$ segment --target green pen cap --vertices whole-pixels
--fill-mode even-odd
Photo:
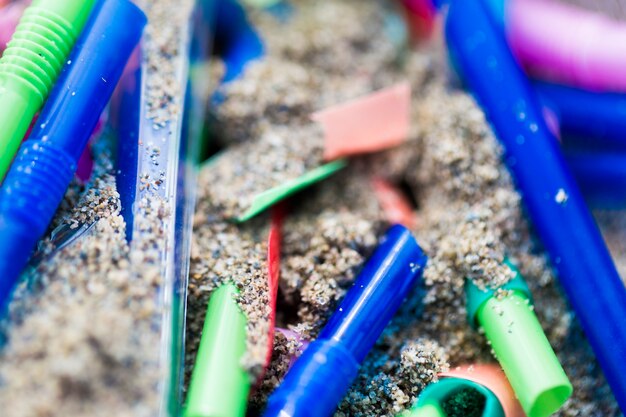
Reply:
[[[26,9],[7,48],[0,59],[0,180],[4,177],[36,113],[46,100],[51,89],[66,62],[68,56],[77,38],[80,34],[96,0],[34,0],[31,6]]]
[[[468,380],[454,377],[450,378],[446,377],[437,382],[427,386],[421,394],[416,405],[409,412],[408,417],[449,417],[445,410],[444,403],[452,397],[456,396],[465,391],[474,391],[485,399],[482,405],[482,410],[481,417],[505,417],[504,410],[500,402],[493,392],[484,386],[475,382]]]
[[[200,343],[189,387],[184,417],[241,417],[245,415],[247,401],[251,385],[251,380],[241,364],[241,360],[246,350],[246,318],[234,299],[239,290],[232,284],[226,284],[217,289],[211,296],[208,307]]]
[[[572,393],[573,388],[558,360],[533,310],[528,289],[520,273],[514,266],[506,262],[515,273],[515,278],[502,288],[509,291],[499,295],[493,290],[481,290],[468,279],[465,286],[467,299],[468,317],[472,325],[482,327],[489,342],[515,393],[528,417],[547,417],[559,409]]]

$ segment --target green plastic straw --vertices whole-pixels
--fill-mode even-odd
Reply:
[[[7,48],[0,59],[0,180],[4,177],[36,113],[44,103],[63,66],[93,7],[95,0],[35,0],[25,11]]]
[[[237,305],[234,298],[238,291],[234,285],[226,284],[217,289],[211,296],[208,308],[188,394],[186,408],[184,412],[184,417],[241,417],[245,415],[247,401],[251,383],[249,377],[241,365],[241,360],[246,348],[246,319],[243,313]]]
[[[337,160],[321,166],[308,172],[300,177],[258,194],[254,199],[249,209],[243,215],[236,219],[237,223],[246,221],[279,202],[305,188],[328,177],[348,165],[346,160]]]
[[[480,291],[468,278],[466,282],[466,292],[468,299],[468,311],[471,323],[476,324],[483,328],[497,358],[528,417],[548,417],[560,408],[572,393],[573,388],[541,327],[532,307],[528,290],[519,272],[512,268],[516,274],[514,280],[506,286],[508,294],[497,296],[493,290]]]

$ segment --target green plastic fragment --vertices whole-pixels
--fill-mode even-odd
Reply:
[[[239,290],[232,284],[225,284],[219,288],[211,295],[195,364],[189,388],[186,407],[184,413],[184,417],[244,417],[251,383],[249,376],[242,367],[241,360],[246,350],[246,318],[234,299]]]
[[[248,220],[284,199],[326,178],[347,166],[347,160],[341,159],[326,164],[312,170],[300,177],[258,194],[254,199],[249,209],[241,216],[235,219],[238,222],[243,222]]]

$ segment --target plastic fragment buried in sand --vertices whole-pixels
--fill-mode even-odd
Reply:
[[[344,157],[384,150],[399,145],[408,138],[410,122],[411,90],[409,82],[404,82],[347,102],[332,106],[312,114],[311,119],[322,125],[324,132],[324,160],[333,160]]]

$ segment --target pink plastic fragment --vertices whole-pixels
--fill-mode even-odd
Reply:
[[[551,1],[525,0],[512,0],[507,3],[506,22],[508,39],[515,54],[529,72],[539,77],[593,90],[626,92],[626,24],[601,15],[572,6]]]
[[[372,183],[375,193],[389,223],[392,224],[401,224],[410,229],[415,226],[415,217],[410,203],[405,195],[395,186],[383,179],[377,178],[373,178]]]
[[[9,42],[25,9],[30,3],[30,1],[21,1],[8,4],[8,2],[0,0],[0,52],[4,51],[8,42]]]
[[[322,125],[325,136],[324,159],[333,160],[343,157],[366,153],[381,151],[398,145],[405,141],[409,133],[411,93],[410,83],[404,82],[357,99],[341,104],[333,106],[313,114],[312,119]]]
[[[448,372],[440,373],[439,377],[455,377],[469,380],[482,385],[491,390],[499,400],[504,410],[506,417],[527,417],[519,402],[516,398],[513,390],[509,382],[501,368],[494,364],[475,364],[462,366],[452,369]]]

